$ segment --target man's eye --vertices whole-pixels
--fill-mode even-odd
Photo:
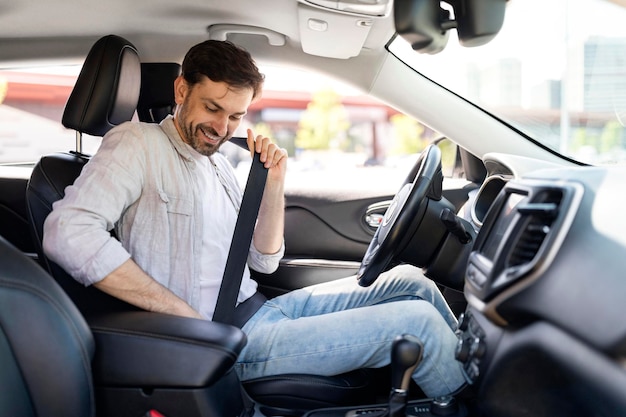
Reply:
[[[214,113],[218,111],[217,109],[214,109],[207,107],[204,108],[209,112]]]

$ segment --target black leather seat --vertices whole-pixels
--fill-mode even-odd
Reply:
[[[43,416],[86,417],[95,415],[94,393],[92,379],[91,364],[95,349],[94,339],[87,324],[69,298],[39,266],[7,242],[4,238],[0,237],[0,361],[2,368],[0,375],[0,416]]]
[[[77,139],[83,133],[95,136],[102,136],[114,126],[131,119],[136,108],[145,122],[158,122],[173,110],[173,82],[180,70],[178,64],[141,64],[137,51],[131,43],[115,35],[110,35],[101,39],[95,44],[87,57],[74,89],[68,101],[63,118],[63,125],[77,131]],[[137,309],[92,287],[84,287],[73,279],[61,268],[46,258],[41,246],[44,220],[52,209],[52,204],[63,197],[65,188],[74,182],[89,159],[78,146],[76,151],[50,155],[42,158],[34,170],[27,189],[27,200],[40,262],[67,293],[90,324],[101,323],[101,316],[118,312],[137,311]],[[369,388],[369,377],[367,369],[333,377],[303,375],[282,375],[244,382],[244,387],[253,399],[281,411],[282,415],[293,415],[318,407],[348,405],[368,402]],[[115,323],[122,321],[116,317]]]
[[[245,405],[238,388],[239,382],[232,367],[246,340],[242,331],[228,325],[147,312],[130,312],[101,317],[89,325],[63,290],[38,264],[0,237],[0,409],[0,416],[40,417],[142,416],[155,409],[167,416],[200,415],[241,415]]]

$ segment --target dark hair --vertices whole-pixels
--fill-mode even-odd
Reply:
[[[192,47],[187,53],[182,64],[182,74],[185,80],[192,86],[201,81],[202,74],[215,82],[224,82],[235,88],[252,88],[254,98],[260,94],[265,75],[260,73],[250,54],[245,50],[228,41],[207,40]]]

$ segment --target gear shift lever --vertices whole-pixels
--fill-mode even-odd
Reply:
[[[414,336],[405,334],[396,338],[392,344],[391,359],[392,387],[389,399],[389,409],[387,415],[389,417],[405,417],[405,413],[408,397],[408,391],[411,378],[414,371],[421,361],[423,352],[423,347],[419,339]]]

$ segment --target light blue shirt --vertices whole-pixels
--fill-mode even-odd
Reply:
[[[203,210],[203,198],[229,198],[238,209],[243,195],[230,164],[221,154],[212,155],[212,159],[219,171],[218,179],[227,193],[206,196],[196,170],[202,169],[180,137],[170,116],[159,125],[129,122],[112,129],[105,137],[99,150],[85,166],[79,178],[65,190],[65,198],[56,202],[44,225],[43,245],[45,254],[85,286],[101,280],[131,258],[148,274],[191,305],[196,310],[201,306],[200,287],[203,253],[203,233],[208,223],[221,219],[205,218]],[[277,254],[262,254],[251,245],[247,264],[253,269],[263,273],[275,272],[284,252],[284,244]],[[239,301],[245,300],[256,285],[247,274],[243,281]],[[109,231],[114,228],[118,239],[112,238]]]

